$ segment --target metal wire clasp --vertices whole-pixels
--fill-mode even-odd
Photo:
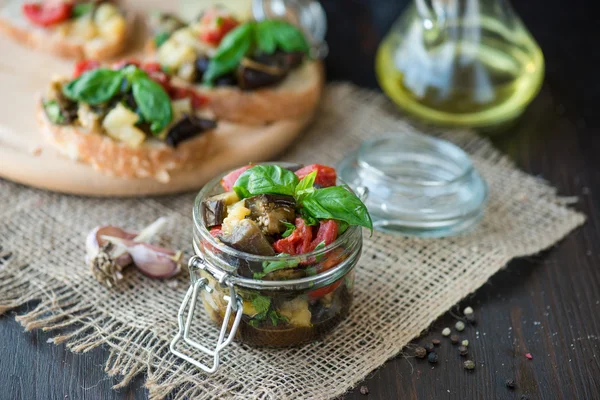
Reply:
[[[185,360],[208,373],[213,373],[218,369],[220,360],[220,353],[234,338],[240,323],[243,311],[243,305],[242,300],[236,293],[233,284],[228,280],[229,274],[221,270],[211,267],[205,263],[204,259],[195,254],[188,262],[192,282],[185,296],[178,312],[178,331],[170,344],[170,351],[177,356]],[[229,287],[229,296],[223,296],[227,304],[226,311],[215,348],[212,350],[189,338],[189,332],[193,319],[197,299],[202,289],[206,290],[209,294],[213,292],[214,288],[208,286],[208,279],[203,277],[198,278],[195,272],[199,269],[206,271],[218,281],[220,285]],[[190,355],[184,353],[176,348],[182,337],[184,342],[206,354],[213,357],[213,361],[212,368],[195,359]],[[227,331],[232,311],[235,311],[235,318],[228,336]],[[184,323],[185,308],[189,306],[186,320]]]

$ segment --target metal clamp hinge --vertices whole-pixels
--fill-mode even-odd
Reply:
[[[178,312],[178,331],[170,344],[170,351],[174,354],[208,373],[213,373],[218,369],[220,361],[220,353],[234,338],[240,323],[243,311],[243,304],[242,300],[235,292],[233,284],[227,280],[228,274],[221,274],[217,277],[207,268],[203,259],[196,255],[191,258],[189,262],[190,273],[195,269],[201,269],[206,271],[217,279],[221,285],[229,287],[229,296],[223,296],[227,304],[225,313],[216,346],[212,350],[189,338],[189,332],[193,319],[195,311],[197,299],[202,289],[206,290],[210,294],[215,290],[208,285],[208,279],[203,277],[192,281],[192,283],[185,296]],[[207,355],[213,357],[213,362],[212,367],[205,364],[195,359],[190,355],[184,353],[176,348],[182,337],[184,342]],[[229,334],[227,331],[232,312],[235,311],[235,316]],[[184,322],[185,311],[188,307],[187,317]]]

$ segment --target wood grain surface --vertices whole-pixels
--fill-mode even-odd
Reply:
[[[600,85],[597,78],[600,54],[596,49],[600,31],[596,16],[583,1],[531,0],[515,4],[515,8],[541,45],[546,57],[547,73],[543,89],[515,128],[493,139],[497,146],[512,157],[522,169],[547,180],[564,195],[579,196],[575,207],[589,216],[587,223],[553,248],[534,257],[515,260],[452,312],[469,305],[475,309],[477,325],[466,329],[462,335],[470,341],[469,354],[478,363],[474,372],[466,372],[455,348],[440,335],[441,329],[454,324],[455,319],[450,312],[438,320],[414,345],[438,338],[444,339],[438,350],[440,360],[434,367],[426,361],[400,356],[388,362],[344,397],[348,399],[600,399],[600,217]],[[102,348],[83,355],[71,354],[65,347],[46,344],[49,335],[41,332],[24,333],[11,312],[0,318],[0,399],[145,399],[142,376],[127,388],[115,391],[110,388],[116,381],[106,376],[102,368],[107,354]],[[327,65],[329,78],[350,80],[364,86],[375,87],[373,56],[380,38],[403,8],[403,3],[392,0],[367,1],[324,0],[329,17],[329,41],[331,52]],[[515,379],[517,387],[512,391],[505,386],[506,379]],[[369,396],[363,395],[358,390],[363,384],[369,388]],[[532,361],[524,353],[532,353]]]

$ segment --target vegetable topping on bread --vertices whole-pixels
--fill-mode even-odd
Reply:
[[[75,73],[76,77],[70,81],[60,80],[53,82],[50,91],[43,100],[44,109],[49,120],[56,125],[74,125],[86,131],[100,132],[131,147],[138,147],[148,138],[158,139],[173,147],[216,126],[215,120],[198,117],[195,113],[203,103],[203,99],[195,92],[171,85],[168,77],[154,63],[140,64],[133,62],[118,63],[114,68],[99,67],[96,62],[84,61],[76,65]]]
[[[40,103],[41,123],[47,138],[65,155],[91,164],[98,170],[122,177],[152,177],[163,182],[169,181],[171,171],[193,168],[201,164],[209,153],[216,122],[202,105],[207,101],[196,92],[189,89],[174,86],[167,75],[154,63],[139,64],[133,61],[120,62],[110,68],[99,66],[97,62],[83,61],[76,65],[74,79],[62,78],[55,79]]]
[[[0,28],[15,39],[31,47],[48,51],[57,55],[72,58],[96,58],[105,59],[116,55],[125,47],[127,40],[127,32],[130,22],[123,12],[115,5],[106,1],[65,1],[59,0],[41,1],[5,0],[0,6]]]
[[[318,103],[324,81],[321,63],[308,57],[309,47],[307,39],[299,28],[283,20],[240,21],[220,7],[207,10],[189,24],[170,14],[153,14],[150,24],[154,36],[150,44],[161,67],[182,85],[202,88],[202,93],[210,99],[211,108],[218,118],[245,124],[263,124],[279,120],[296,118],[313,112]]]

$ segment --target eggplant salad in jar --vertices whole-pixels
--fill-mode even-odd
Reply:
[[[240,168],[209,184],[198,195],[194,209],[195,230],[194,248],[207,262],[234,277],[235,291],[242,301],[244,312],[235,338],[247,343],[270,346],[288,346],[315,340],[335,327],[347,314],[351,305],[355,266],[359,258],[362,247],[362,227],[372,229],[372,222],[364,203],[346,186],[338,185],[336,171],[330,167],[314,164],[303,167],[290,164],[262,164]],[[228,288],[221,286],[211,274],[201,271],[201,277],[206,278],[215,290],[202,292],[201,299],[211,318],[219,325],[223,322],[227,303]]]

